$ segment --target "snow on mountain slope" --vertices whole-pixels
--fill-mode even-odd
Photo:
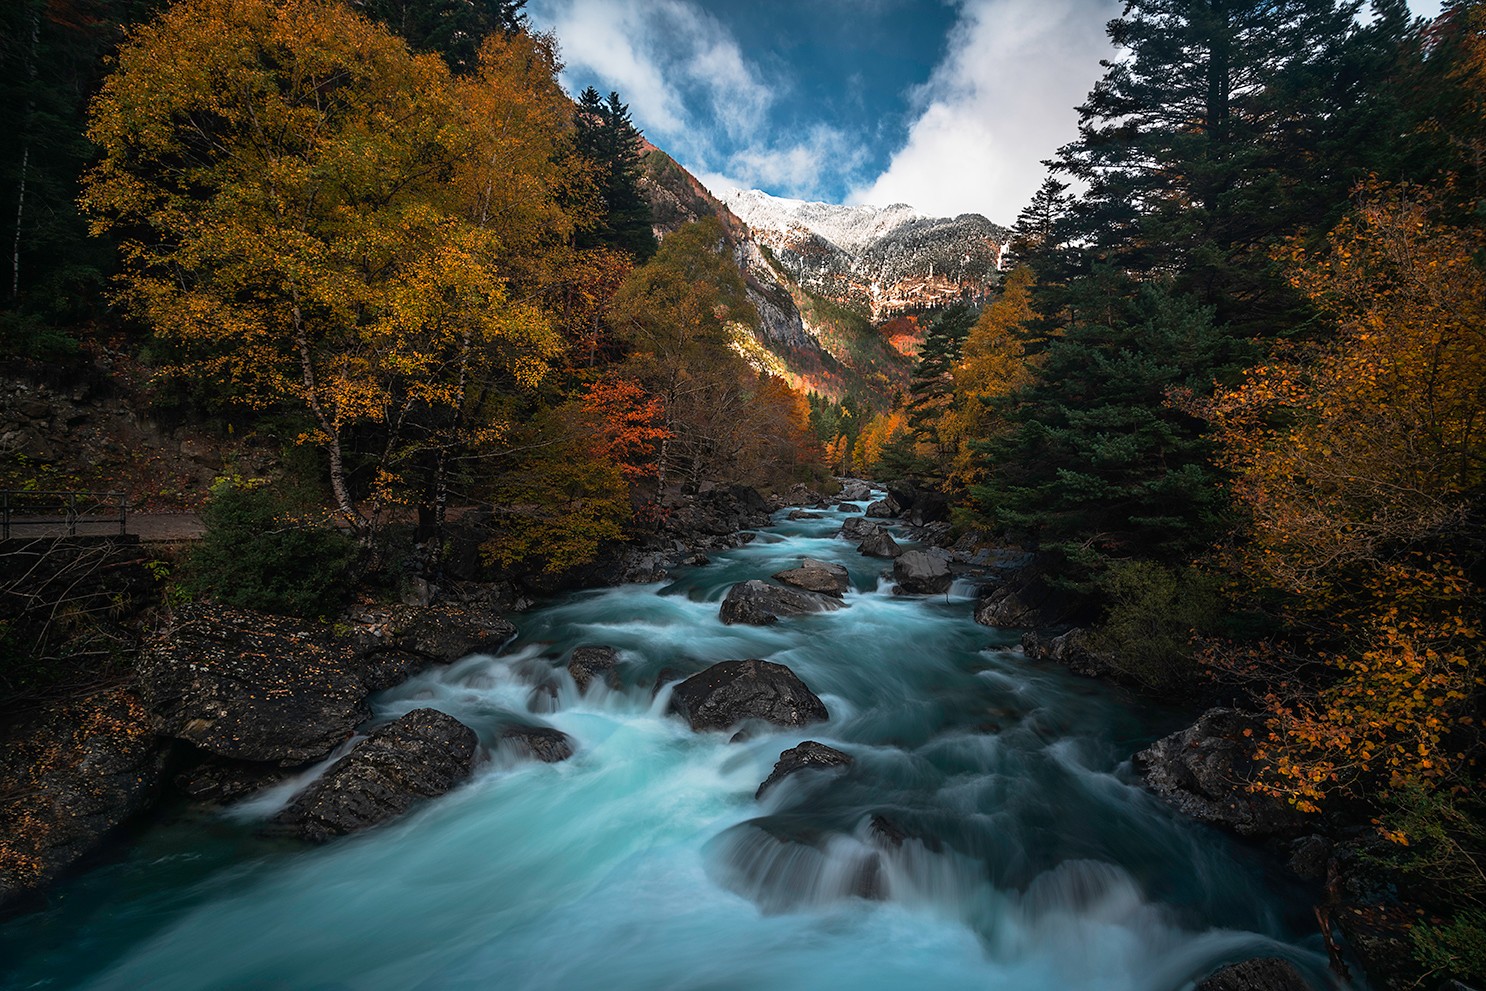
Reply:
[[[907,204],[897,204],[884,208],[865,206],[844,206],[775,197],[758,190],[725,189],[718,198],[752,228],[786,233],[797,227],[818,235],[851,254],[858,254],[905,224],[922,217]]]
[[[720,201],[751,228],[754,235],[798,282],[811,291],[869,314],[874,321],[904,311],[986,298],[997,281],[1002,252],[1010,232],[973,213],[951,218],[930,218],[901,203],[884,208],[842,206],[780,198],[755,190],[721,190]]]

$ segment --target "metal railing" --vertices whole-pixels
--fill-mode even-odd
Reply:
[[[85,535],[110,533],[115,526],[119,535],[126,533],[127,499],[124,492],[17,490],[0,490],[0,539],[9,539],[15,530],[24,529],[31,532],[61,531],[59,535],[78,536],[81,528]]]

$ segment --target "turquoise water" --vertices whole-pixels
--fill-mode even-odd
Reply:
[[[514,618],[521,635],[500,657],[478,656],[421,675],[376,699],[377,723],[424,705],[446,710],[480,732],[486,756],[471,783],[393,824],[314,849],[258,836],[255,827],[289,797],[285,788],[224,812],[181,812],[143,833],[125,857],[64,886],[48,910],[0,925],[0,987],[31,988],[377,991],[381,989],[699,989],[932,988],[1181,991],[1225,960],[1280,952],[1319,978],[1325,966],[1307,895],[1264,856],[1177,816],[1135,785],[1127,756],[1173,723],[1099,684],[1023,658],[1010,635],[973,624],[967,598],[893,598],[877,562],[835,538],[842,514],[817,521],[779,522],[753,543],[663,583],[575,594]],[[829,723],[730,743],[727,734],[693,734],[650,689],[658,672],[740,657],[764,657],[790,666],[829,706]],[[731,584],[794,566],[803,554],[846,564],[855,584],[844,609],[760,628],[722,626],[717,606]],[[521,761],[495,744],[501,726],[544,721],[575,739],[576,757],[556,766]],[[782,751],[807,738],[827,743],[856,757],[844,772],[793,775],[756,802],[753,794]],[[559,663],[572,646],[607,643],[623,651],[622,688],[578,694]],[[910,837],[898,849],[874,840],[868,823],[884,815]],[[557,677],[557,711],[531,713],[532,686]]]

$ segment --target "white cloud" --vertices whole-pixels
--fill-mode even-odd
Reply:
[[[847,175],[860,168],[868,152],[841,130],[820,122],[802,133],[776,132],[768,123],[784,85],[749,60],[725,25],[688,0],[533,0],[526,9],[538,28],[554,30],[559,40],[570,86],[574,76],[596,77],[629,103],[633,120],[651,139],[697,175],[730,176],[732,185],[764,186],[783,194],[818,195],[822,175]]]
[[[853,191],[849,202],[883,205],[902,201],[935,216],[975,211],[1007,224],[1030,199],[1046,171],[1039,163],[1076,136],[1077,108],[1102,72],[1098,60],[1112,54],[1103,26],[1121,10],[1117,0],[965,0],[946,55],[928,82],[913,95],[920,109],[906,141],[880,176]]]

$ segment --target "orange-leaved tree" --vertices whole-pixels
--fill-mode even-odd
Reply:
[[[1479,513],[1486,463],[1486,287],[1480,232],[1439,223],[1431,196],[1416,190],[1369,188],[1352,216],[1333,230],[1324,249],[1289,248],[1293,285],[1335,320],[1335,335],[1319,343],[1285,348],[1208,406],[1238,503],[1250,519],[1237,562],[1258,584],[1283,593],[1292,631],[1287,669],[1268,671],[1269,737],[1259,750],[1271,770],[1263,785],[1312,811],[1331,795],[1459,783],[1469,759],[1482,680]],[[1241,663],[1241,653],[1216,648],[1213,659],[1230,667]]]
[[[180,343],[189,357],[179,371],[234,384],[235,397],[258,408],[288,408],[306,420],[303,440],[322,448],[338,509],[364,539],[370,540],[381,508],[413,488],[441,494],[447,453],[455,442],[476,447],[500,436],[499,391],[533,386],[562,344],[538,308],[515,300],[506,288],[519,250],[560,234],[559,179],[550,174],[555,136],[545,136],[549,121],[531,105],[555,99],[555,60],[540,42],[510,40],[488,47],[482,73],[456,85],[437,56],[416,56],[384,30],[330,0],[183,0],[131,35],[92,109],[90,135],[104,154],[87,178],[83,200],[97,230],[112,230],[124,237],[120,298],[161,336]],[[509,118],[532,123],[522,137],[501,129]],[[359,465],[370,500],[363,504],[352,473]],[[434,473],[428,486],[411,486],[408,474]]]

